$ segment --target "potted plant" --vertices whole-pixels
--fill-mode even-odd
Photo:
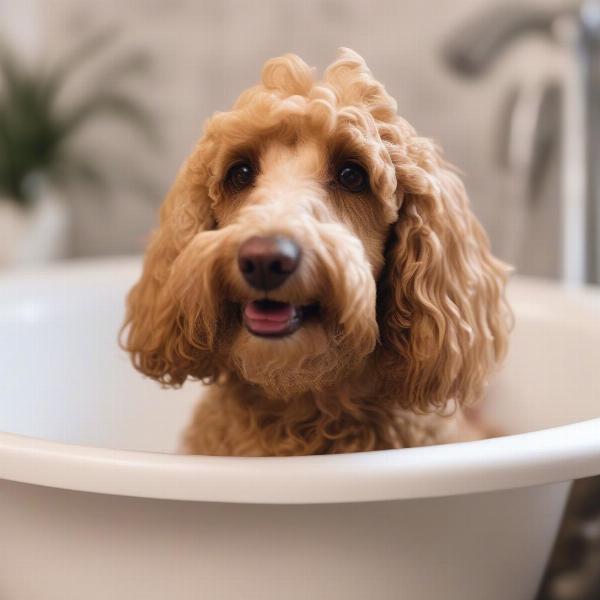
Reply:
[[[102,32],[86,39],[51,67],[31,67],[18,58],[5,44],[0,44],[0,267],[28,263],[44,262],[67,255],[70,236],[70,212],[65,197],[66,185],[75,180],[94,186],[107,186],[106,172],[97,166],[97,160],[84,155],[73,147],[73,139],[93,121],[102,117],[119,118],[153,141],[158,139],[154,122],[144,107],[123,89],[123,82],[131,76],[147,70],[149,66],[148,56],[140,53],[127,54],[109,65],[97,76],[97,84],[88,86],[85,92],[66,104],[63,91],[74,74],[113,40],[114,32]]]

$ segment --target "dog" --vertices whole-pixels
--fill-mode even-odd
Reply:
[[[492,255],[486,234],[471,211],[462,182],[429,138],[419,137],[411,125],[397,115],[397,105],[357,53],[343,47],[320,81],[298,56],[290,54],[270,60],[263,66],[261,83],[243,92],[231,111],[216,113],[206,122],[201,140],[182,167],[160,211],[160,225],[148,246],[141,278],[128,295],[123,345],[138,370],[166,386],[181,386],[188,378],[210,383],[183,438],[184,452],[206,455],[275,456],[371,451],[485,438],[487,429],[466,409],[482,397],[487,380],[505,354],[511,314],[503,294],[509,268]]]

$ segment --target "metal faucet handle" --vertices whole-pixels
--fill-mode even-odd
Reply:
[[[519,4],[501,4],[477,15],[460,28],[447,42],[442,48],[444,59],[450,68],[460,74],[471,77],[479,76],[489,69],[497,57],[512,43],[526,34],[537,33],[553,38],[554,32],[554,24],[558,18],[578,12],[579,5],[572,4],[558,8],[549,9]]]

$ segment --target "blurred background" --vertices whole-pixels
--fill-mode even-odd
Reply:
[[[596,5],[545,1],[508,3],[503,0],[149,0],[18,0],[0,0],[0,270],[79,257],[141,253],[156,220],[158,207],[179,166],[199,137],[204,120],[216,110],[227,109],[242,90],[256,82],[266,58],[293,51],[321,70],[334,58],[337,46],[349,46],[363,55],[374,73],[398,101],[400,114],[442,146],[448,159],[461,168],[475,211],[490,235],[496,254],[514,264],[521,274],[561,279],[576,283],[599,282],[594,254],[600,229],[600,204],[590,204],[594,151],[590,107],[595,95],[596,33],[600,28],[600,10]],[[593,481],[580,485],[539,600],[600,599],[598,496],[588,492],[599,485]]]
[[[560,130],[551,131],[542,172],[537,174],[535,203],[527,202],[526,164],[507,165],[510,151],[526,153],[529,148],[507,149],[515,94],[544,95],[554,82],[567,81],[572,55],[550,35],[521,35],[499,49],[478,74],[450,65],[444,49],[464,39],[464,28],[477,20],[497,22],[494,0],[309,0],[301,3],[284,0],[253,2],[237,0],[162,0],[83,2],[79,0],[0,0],[0,42],[9,50],[18,72],[30,76],[39,87],[69,60],[52,105],[38,108],[60,121],[93,94],[104,96],[105,104],[98,107],[54,150],[80,160],[86,156],[86,165],[69,164],[58,182],[37,182],[44,192],[30,184],[29,195],[51,195],[68,208],[68,244],[57,252],[63,256],[86,256],[140,252],[156,217],[156,209],[180,165],[201,132],[202,123],[213,111],[227,109],[243,89],[256,82],[266,58],[293,51],[321,70],[334,58],[337,46],[348,45],[362,54],[375,74],[398,101],[400,112],[423,134],[437,139],[449,159],[463,171],[475,210],[491,236],[496,253],[517,263],[521,272],[549,276],[560,275],[557,213],[560,191],[555,160],[559,152]],[[8,203],[18,192],[8,189],[0,178],[0,191]],[[528,231],[527,239],[519,233],[526,228],[541,229],[541,243]],[[24,170],[47,177],[43,162]],[[33,154],[45,141],[39,140],[28,151]],[[0,146],[0,153],[10,153],[12,148]],[[524,12],[516,3],[517,18]],[[5,72],[3,85],[11,87]],[[479,44],[490,38],[487,31]],[[560,125],[557,113],[552,124]]]

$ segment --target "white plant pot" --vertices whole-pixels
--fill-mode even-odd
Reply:
[[[68,205],[51,186],[42,186],[29,206],[23,207],[10,198],[0,198],[0,268],[14,267],[47,263],[65,257],[68,253],[71,218]]]

